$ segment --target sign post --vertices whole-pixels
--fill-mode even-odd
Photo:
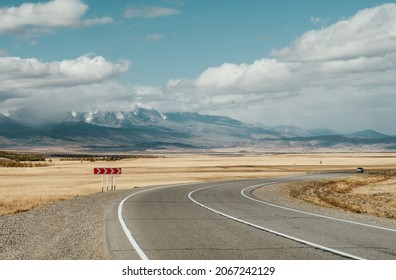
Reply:
[[[116,190],[116,176],[117,174],[121,174],[121,168],[94,168],[94,174],[102,175],[102,192],[104,192],[104,187],[105,175],[106,177],[106,186],[107,192],[109,189],[109,184],[108,175],[110,175],[112,176],[111,181],[111,191],[114,190]]]

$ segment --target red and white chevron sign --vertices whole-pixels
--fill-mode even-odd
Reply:
[[[121,174],[121,168],[94,168],[94,174],[111,174],[109,175],[117,174]]]

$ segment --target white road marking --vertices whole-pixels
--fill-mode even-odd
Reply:
[[[394,232],[396,232],[396,229],[394,229],[378,226],[363,223],[342,219],[333,217],[319,214],[317,214],[310,212],[303,211],[287,207],[282,206],[257,199],[251,197],[245,194],[245,191],[249,190],[250,191],[260,187],[262,187],[278,183],[285,182],[283,181],[279,181],[277,182],[262,184],[260,184],[248,187],[242,190],[241,193],[243,196],[253,201],[263,204],[278,208],[295,212],[313,216],[337,221],[342,222],[359,225],[362,226],[383,230]]]
[[[131,194],[121,201],[118,207],[118,218],[121,225],[124,231],[124,232],[128,239],[131,244],[142,260],[149,260],[148,256],[145,253],[133,236],[131,232],[127,226],[122,216],[122,210],[124,202],[131,197],[135,195],[149,190],[143,190],[145,191],[141,191]]]
[[[186,185],[191,185],[189,184],[179,184],[175,185],[171,185],[154,188],[146,189],[136,192],[128,196],[121,201],[118,207],[118,218],[123,230],[129,241],[142,260],[149,260],[148,256],[146,254],[143,249],[136,240],[133,236],[131,232],[125,222],[122,215],[122,210],[124,202],[127,200],[131,197],[142,193],[155,190],[168,188],[181,186]]]
[[[204,208],[208,210],[230,219],[239,222],[253,227],[279,236],[295,241],[309,246],[315,248],[349,258],[359,260],[363,260],[363,258],[337,250],[327,247],[314,243],[301,239],[295,237],[267,228],[249,222],[235,217],[219,211],[209,207],[203,204],[192,198],[192,194],[196,192],[215,187],[213,186],[209,186],[211,187],[206,187],[199,189],[190,192],[188,196],[190,200]]]

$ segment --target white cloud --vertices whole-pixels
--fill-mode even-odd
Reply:
[[[82,84],[68,87],[34,88],[15,89],[0,91],[0,112],[4,113],[11,112],[23,107],[32,107],[40,110],[53,112],[78,111],[90,111],[107,110],[126,111],[135,109],[136,107],[151,108],[160,108],[159,103],[163,101],[163,94],[161,89],[145,86],[136,86],[123,84],[113,81],[103,81],[105,82],[92,84]]]
[[[310,21],[315,24],[320,23],[322,23],[324,20],[322,18],[318,17],[312,17],[311,16]]]
[[[163,39],[163,35],[156,33],[152,33],[154,34],[150,34],[146,36],[145,41],[148,42],[158,41],[162,39]]]
[[[329,20],[329,18],[313,17],[311,17],[310,20],[312,24],[316,24],[319,25],[319,24],[324,27],[326,24],[327,26],[327,24]]]
[[[83,26],[90,26],[102,24],[109,24],[114,22],[113,18],[109,17],[100,17],[102,18],[86,19],[81,22],[82,27]]]
[[[360,11],[352,18],[340,21],[326,28],[318,30],[313,30],[305,33],[290,46],[272,52],[273,56],[282,60],[297,61],[313,61],[347,59],[351,59],[364,56],[368,57],[380,55],[384,53],[393,52],[396,48],[396,4],[386,4],[377,7]]]
[[[174,15],[178,15],[182,13],[178,10],[173,8],[162,7],[158,6],[143,7],[139,8],[132,6],[128,6],[124,12],[124,16],[127,18],[149,18],[166,17]]]
[[[310,31],[305,33],[289,46],[272,52],[272,58],[261,58],[250,64],[241,64],[227,63],[207,69],[195,79],[175,79],[168,82],[165,90],[180,107],[212,113],[223,113],[255,122],[259,121],[269,124],[292,124],[306,126],[330,126],[336,127],[361,122],[360,127],[374,125],[381,126],[380,120],[385,120],[392,110],[396,115],[396,109],[389,107],[389,95],[396,87],[396,14],[396,4],[386,4],[375,8],[362,10],[350,19],[343,20],[325,28]],[[376,110],[371,109],[375,100]],[[364,116],[356,119],[355,115]]]
[[[0,33],[20,33],[32,29],[45,29],[68,28],[90,25],[108,23],[113,21],[108,17],[93,19],[87,19],[83,20],[82,18],[88,10],[88,6],[80,0],[53,0],[53,1],[38,3],[25,3],[17,7],[6,7],[0,8]]]
[[[200,75],[194,82],[195,86],[203,89],[226,90],[228,95],[230,92],[241,93],[239,92],[276,91],[283,90],[290,87],[283,81],[292,78],[293,75],[299,75],[296,70],[299,70],[300,65],[286,62],[280,62],[274,59],[261,59],[256,61],[252,64],[238,64],[226,63],[218,67],[209,68]]]
[[[43,62],[34,58],[24,59],[17,57],[0,57],[0,89],[4,90],[29,88],[56,87],[75,86],[81,84],[88,84],[101,82],[115,76],[128,70],[130,62],[124,61],[114,64],[108,61],[103,56],[98,56],[94,57],[90,55],[85,55],[76,59],[50,62]]]

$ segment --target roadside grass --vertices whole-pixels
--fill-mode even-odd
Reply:
[[[0,199],[0,216],[5,215],[14,214],[27,211],[36,208],[61,200],[61,198],[52,199],[47,197],[42,197],[40,198],[36,198],[34,199],[30,198],[8,199]]]
[[[27,195],[16,198],[0,198],[0,216],[15,214],[28,211],[32,209],[39,208],[53,203],[70,199],[77,197],[81,195],[87,194],[88,193],[80,194],[70,194],[48,195],[46,194],[38,196]]]
[[[51,165],[51,163],[43,162],[22,161],[8,159],[6,158],[0,158],[0,167],[32,167],[46,167]]]
[[[357,190],[364,187],[372,187],[379,183],[388,181],[396,178],[396,175],[388,174],[376,174],[370,175],[366,174],[362,176],[337,180],[324,180],[299,184],[295,184],[290,188],[289,193],[291,196],[317,205],[328,207],[338,208],[357,213],[368,214],[387,218],[396,219],[396,194],[391,192],[384,192],[368,194],[366,193],[359,193]]]

